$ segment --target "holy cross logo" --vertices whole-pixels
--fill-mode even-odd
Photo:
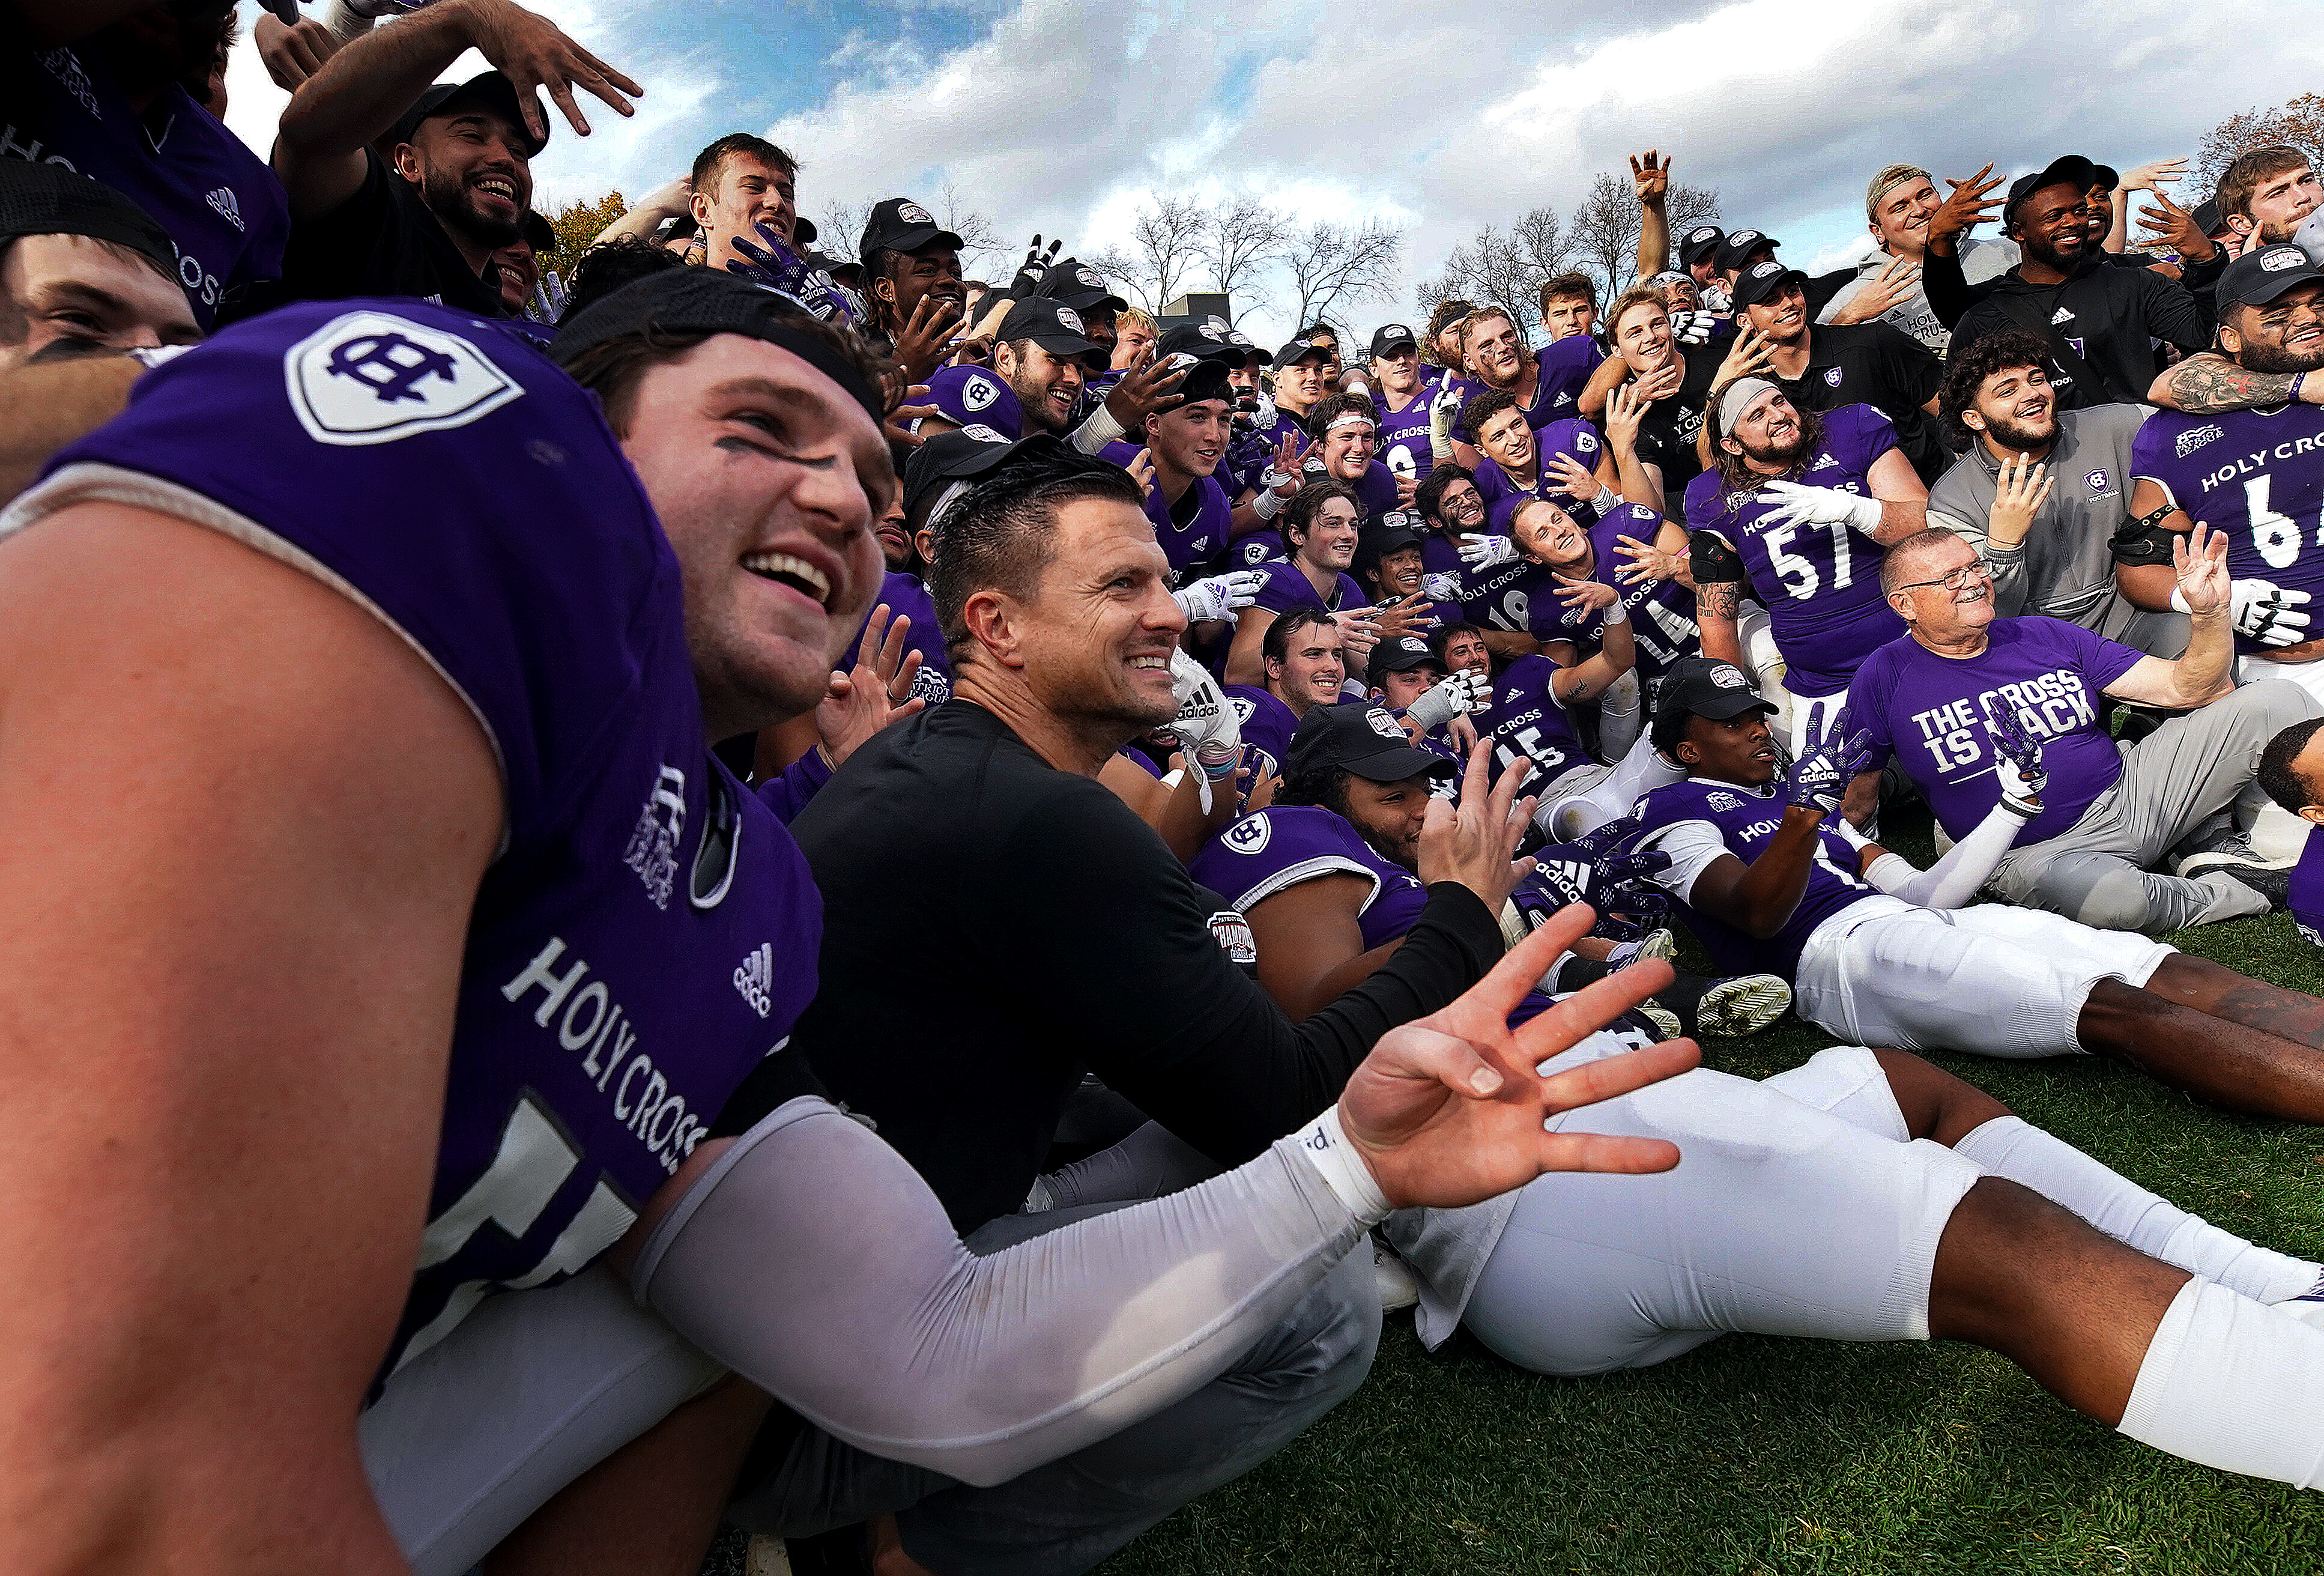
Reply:
[[[330,375],[349,377],[369,388],[380,401],[421,401],[426,397],[414,386],[423,378],[433,377],[448,382],[456,381],[457,366],[452,356],[420,345],[398,332],[366,335],[335,346],[327,364]]]
[[[307,434],[317,442],[343,447],[364,447],[466,425],[522,396],[525,390],[472,340],[414,318],[367,309],[341,315],[284,353],[285,381],[292,407]]]

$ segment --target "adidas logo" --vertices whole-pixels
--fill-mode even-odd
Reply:
[[[770,944],[762,943],[759,948],[748,954],[733,973],[733,983],[743,998],[762,1018],[768,1017],[771,1009],[772,963]]]
[[[2061,305],[2049,322],[2053,326],[2074,320],[2074,313]]]
[[[238,231],[246,229],[238,211],[238,205],[235,193],[230,188],[222,186],[208,194],[206,200],[211,207],[235,226]]]
[[[1829,452],[1821,455],[1817,460],[1808,468],[1812,471],[1830,467],[1837,465],[1836,457]]]

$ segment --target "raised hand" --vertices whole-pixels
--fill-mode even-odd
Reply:
[[[303,16],[293,25],[287,25],[270,14],[261,14],[254,24],[251,37],[272,82],[286,91],[294,91],[319,69],[340,47],[337,37],[323,23]]]
[[[1996,496],[1988,515],[1988,535],[1997,544],[2005,548],[2016,546],[2025,539],[2039,509],[2052,493],[2054,482],[2044,465],[2034,463],[2028,455],[2013,453],[2002,466],[1997,479]]]
[[[1391,1207],[1457,1207],[1510,1191],[1547,1170],[1654,1174],[1679,1164],[1679,1149],[1665,1140],[1544,1130],[1545,1122],[1564,1111],[1629,1092],[1696,1066],[1698,1047],[1683,1040],[1590,1062],[1543,1079],[1535,1070],[1668,984],[1673,975],[1660,960],[1623,970],[1558,1002],[1512,1032],[1507,1018],[1545,971],[1589,927],[1591,913],[1579,906],[1555,917],[1513,948],[1480,982],[1436,1014],[1388,1032],[1349,1079],[1337,1106],[1341,1134]]]
[[[1246,568],[1197,580],[1172,593],[1190,622],[1222,622],[1232,619],[1240,610],[1252,605],[1268,578],[1264,571]]]
[[[2144,239],[2162,242],[2190,262],[2207,262],[2218,248],[2190,214],[2158,189],[2150,193],[2155,207],[2142,209],[2137,217],[2140,227],[2153,233]]]
[[[1616,551],[1628,561],[1615,568],[1616,577],[1628,586],[1652,580],[1674,578],[1685,566],[1685,552],[1665,553],[1655,545],[1627,535],[1617,535]]]
[[[1921,275],[1920,265],[1908,257],[1899,256],[1893,260],[1882,272],[1852,297],[1830,320],[1836,326],[1873,321],[1897,306],[1911,300],[1918,287]]]
[[[1632,389],[1641,414],[1653,403],[1677,394],[1683,383],[1683,366],[1674,358],[1661,366],[1636,375],[1617,387]],[[1611,413],[1612,401],[1609,394],[1607,410]]]
[[[1682,346],[1695,346],[1707,343],[1714,331],[1718,321],[1717,315],[1707,310],[1682,309],[1666,314],[1673,343]]]
[[[1141,447],[1125,468],[1130,476],[1139,484],[1144,495],[1149,499],[1153,496],[1156,486],[1156,473],[1150,449]]]
[[[1462,536],[1455,542],[1456,551],[1471,572],[1480,571],[1501,564],[1514,561],[1521,555],[1508,537],[1493,535]]]
[[[1602,428],[1606,443],[1617,456],[1634,451],[1648,403],[1657,396],[1646,391],[1648,386],[1675,373],[1675,367],[1659,369],[1644,379],[1625,381],[1610,390],[1602,414]],[[1676,392],[1674,380],[1671,392]]]
[[[1869,768],[1875,751],[1868,730],[1846,734],[1848,719],[1844,711],[1832,728],[1831,738],[1844,742],[1828,742],[1801,758],[1793,767],[1787,784],[1787,804],[1829,816],[1838,810],[1853,779]]]
[[[961,303],[931,294],[923,297],[895,337],[894,359],[915,382],[924,380],[941,365],[952,349],[953,330],[961,319]]]
[[[762,220],[753,226],[757,243],[736,235],[730,242],[738,257],[725,262],[726,270],[751,282],[788,295],[816,318],[853,327],[856,321],[853,302],[825,271],[804,259],[777,230]],[[918,382],[935,369],[934,360],[921,366],[899,359],[909,382]]]
[[[1661,207],[1666,199],[1672,161],[1662,157],[1657,150],[1649,149],[1642,155],[1634,154],[1628,157],[1636,198],[1643,208]]]
[[[1989,162],[1967,181],[1945,177],[1946,184],[1953,189],[1943,204],[1931,216],[1927,235],[1932,242],[1944,241],[1949,250],[1952,239],[1992,217],[1987,210],[2001,207],[2005,199],[1986,195],[2003,184],[2003,178],[1992,175],[1993,165]]]
[[[2174,576],[2179,595],[2187,611],[2195,617],[2215,616],[2231,607],[2232,584],[2227,567],[2227,538],[2224,531],[2213,531],[2199,521],[2188,535],[2174,539],[2172,545]]]
[[[1373,610],[1370,616],[1381,640],[1424,633],[1434,625],[1434,603],[1427,600],[1425,592],[1416,592]]]
[[[877,605],[866,623],[853,668],[832,672],[826,694],[814,713],[820,746],[830,763],[835,768],[877,733],[925,709],[926,700],[911,696],[912,683],[922,663],[920,652],[907,650],[904,643],[911,626],[909,617],[890,617],[890,610],[885,603]]]
[[[2002,806],[2022,819],[2031,820],[2043,812],[2042,793],[2047,783],[2041,740],[2029,730],[2016,707],[2006,702],[1997,705],[1997,696],[1988,696],[1984,702],[1984,723],[1995,747],[1997,779],[2000,788]]]
[[[1748,324],[1738,318],[1738,331],[1713,380],[1715,386],[1722,386],[1738,379],[1765,372],[1772,363],[1773,346]]]
[[[1043,249],[1043,237],[1036,234],[1025,257],[1005,294],[1012,298],[1028,297],[1055,262],[1062,246],[1062,239],[1049,240],[1045,253]]]
[[[1493,781],[1490,746],[1481,742],[1471,753],[1463,773],[1458,810],[1443,799],[1431,799],[1417,849],[1417,871],[1425,885],[1451,880],[1469,887],[1492,913],[1499,913],[1514,884],[1535,867],[1532,859],[1516,860],[1516,851],[1524,835],[1536,801],[1529,797],[1518,801],[1516,791],[1532,772],[1531,762],[1519,756]]]
[[[1361,664],[1382,637],[1381,630],[1368,610],[1360,611],[1351,610],[1332,614],[1333,620],[1342,633],[1343,648],[1352,659],[1351,667]]]
[[[1868,495],[1778,480],[1768,482],[1756,496],[1758,502],[1772,505],[1784,521],[1795,524],[1842,524],[1868,535],[1877,530],[1882,518],[1881,500]]]
[[[2310,594],[2256,578],[2234,580],[2231,584],[2231,621],[2235,631],[2271,647],[2285,647],[2307,641],[2310,615],[2300,610],[2311,601]]]
[[[1460,716],[1487,709],[1491,702],[1491,682],[1489,676],[1466,670],[1450,676],[1416,699],[1404,714],[1424,733],[1433,731]]]
[[[2160,185],[2173,184],[2185,177],[2189,160],[2182,156],[2156,161],[2135,167],[2123,174],[2119,189],[2124,192],[2141,190],[2154,191]]]
[[[545,87],[576,134],[586,136],[591,130],[571,91],[576,86],[600,98],[624,117],[634,114],[630,100],[645,95],[642,88],[578,45],[550,22],[507,0],[470,0],[468,34],[473,46],[510,79],[530,134],[539,140],[548,136],[548,124],[538,99],[538,90]]]
[[[1565,496],[1580,502],[1589,502],[1595,499],[1600,489],[1600,484],[1595,473],[1562,451],[1554,451],[1546,456],[1545,466],[1548,477]]]
[[[1188,764],[1198,764],[1206,779],[1204,803],[1208,808],[1208,785],[1230,778],[1240,762],[1242,749],[1237,712],[1226,703],[1213,677],[1182,648],[1172,654],[1171,671],[1174,692],[1179,702],[1179,711],[1169,725]]]
[[[1601,611],[1612,605],[1618,599],[1618,594],[1614,587],[1602,582],[1552,571],[1556,584],[1553,594],[1563,601],[1568,611],[1583,610]]]
[[[1142,434],[1145,416],[1171,409],[1184,401],[1177,391],[1194,364],[1190,357],[1183,367],[1157,360],[1153,345],[1145,346],[1105,397],[1104,408],[1127,434]]]

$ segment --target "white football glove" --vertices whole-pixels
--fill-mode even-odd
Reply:
[[[1715,315],[1706,310],[1683,310],[1668,314],[1668,319],[1674,342],[1683,346],[1700,346],[1708,343],[1716,322]]]
[[[1222,780],[1230,783],[1241,754],[1239,718],[1233,707],[1226,702],[1213,677],[1182,649],[1174,652],[1171,662],[1173,691],[1179,703],[1178,714],[1168,725],[1190,767],[1198,765],[1204,776],[1200,801],[1205,812],[1211,807],[1211,785]]]
[[[1877,497],[1783,481],[1772,481],[1757,496],[1757,502],[1775,506],[1784,520],[1793,524],[1839,523],[1869,536],[1880,526],[1883,506]]]
[[[1452,457],[1452,432],[1462,402],[1460,392],[1449,373],[1431,402],[1429,410],[1429,429],[1432,454],[1438,462]]]
[[[1519,555],[1511,539],[1501,536],[1464,536],[1457,540],[1456,548],[1464,564],[1472,571],[1487,569],[1500,564],[1515,561]]]
[[[1268,579],[1263,570],[1238,570],[1195,581],[1172,594],[1190,622],[1222,622],[1231,618],[1236,612],[1251,605]]]
[[[1491,704],[1492,689],[1489,676],[1467,670],[1451,676],[1416,698],[1405,714],[1425,733],[1444,725],[1455,715],[1485,711]]]
[[[2231,585],[2231,622],[2235,630],[2266,645],[2279,647],[2293,645],[2309,640],[2310,613],[2297,610],[2312,600],[2308,593],[2257,579],[2236,579]]]
[[[1277,419],[1278,411],[1268,393],[1262,392],[1257,394],[1255,406],[1251,415],[1251,421],[1255,429],[1262,432],[1273,428]]]
[[[1423,592],[1434,603],[1458,602],[1462,585],[1458,576],[1449,572],[1433,571],[1424,573],[1421,583]]]

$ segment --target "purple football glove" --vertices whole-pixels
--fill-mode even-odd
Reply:
[[[2011,813],[2029,821],[2043,812],[2042,793],[2047,782],[2041,742],[2026,726],[2023,714],[2014,706],[1995,704],[1995,697],[1988,697],[1985,706],[1985,724],[1995,748],[1997,778],[2001,790],[2000,803]]]
[[[852,299],[826,272],[802,258],[779,233],[763,221],[753,226],[760,241],[756,244],[738,235],[731,243],[739,257],[725,263],[726,270],[751,282],[789,297],[812,316],[852,327],[858,326],[861,315]]]
[[[1790,770],[1787,804],[1829,815],[1839,809],[1851,779],[1871,765],[1875,751],[1868,731],[1859,730],[1850,735],[1845,732],[1848,719],[1843,712],[1830,735],[1845,742],[1828,743],[1800,759]]]

